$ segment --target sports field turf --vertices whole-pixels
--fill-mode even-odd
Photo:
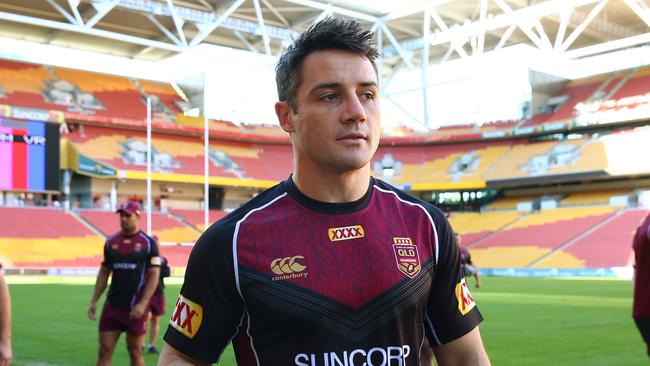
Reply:
[[[644,352],[644,346],[630,316],[632,290],[630,281],[609,280],[492,278],[482,278],[482,289],[472,291],[486,320],[480,328],[493,365],[646,365],[650,363]],[[92,279],[85,277],[9,277],[13,305],[15,365],[52,366],[94,365],[97,349],[97,323],[87,320],[86,311],[92,290]],[[113,366],[129,365],[123,336],[113,358]],[[167,312],[171,310],[179,289],[178,283],[167,286]],[[236,365],[230,348],[223,356],[220,365]],[[156,365],[157,355],[145,355],[146,365]]]

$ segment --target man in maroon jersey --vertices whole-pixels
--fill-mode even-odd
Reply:
[[[122,331],[127,333],[127,348],[129,353],[131,366],[143,366],[142,346],[146,329],[146,320],[150,299],[156,288],[158,281],[160,261],[157,248],[152,239],[139,229],[139,221],[141,210],[139,203],[130,201],[123,204],[118,208],[121,230],[107,239],[104,248],[104,258],[99,271],[88,311],[88,317],[92,320],[96,320],[97,301],[106,288],[109,276],[113,276],[99,323],[99,348],[97,365],[110,365],[113,351]]]
[[[650,212],[642,224],[638,227],[633,242],[633,247],[635,254],[634,277],[633,317],[643,339],[646,344],[646,352],[650,357]]]
[[[231,340],[239,366],[321,366],[325,365],[408,366],[419,365],[425,339],[431,344],[437,362],[442,365],[490,365],[477,327],[482,317],[460,271],[459,253],[450,225],[440,210],[371,176],[370,161],[378,146],[381,132],[380,98],[373,33],[364,29],[354,20],[328,18],[313,25],[292,44],[278,61],[276,76],[279,100],[274,107],[281,126],[292,138],[295,172],[286,180],[260,194],[207,229],[191,251],[181,292],[170,320],[158,365],[206,365],[217,362]]]

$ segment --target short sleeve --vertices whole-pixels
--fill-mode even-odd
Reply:
[[[427,313],[425,321],[425,330],[432,346],[441,345],[461,337],[476,327],[483,319],[472,296],[461,272],[460,253],[459,249],[450,226],[446,219],[441,215],[434,215],[435,231],[433,238],[437,237],[438,251],[438,259],[435,267],[433,280],[429,298]]]
[[[240,326],[244,315],[244,306],[236,287],[232,251],[232,236],[221,235],[218,225],[214,225],[199,238],[190,255],[182,288],[171,317],[164,340],[179,351],[193,358],[212,363],[216,362]]]
[[[103,260],[101,264],[103,266],[108,268],[112,268],[112,257],[110,253],[109,241],[108,240],[104,242],[103,255]]]
[[[155,244],[153,239],[147,236],[147,238],[150,248],[148,255],[147,266],[147,268],[154,267],[160,267],[162,263],[161,262],[162,260],[159,254],[159,252],[158,245]]]

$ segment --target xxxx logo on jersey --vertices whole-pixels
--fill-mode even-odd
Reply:
[[[363,227],[360,225],[356,225],[352,226],[343,227],[335,228],[328,228],[328,234],[330,241],[337,241],[348,240],[352,239],[363,238],[365,234]]]
[[[177,301],[170,320],[169,324],[181,333],[189,338],[193,338],[200,328],[203,316],[203,310],[202,306],[180,295]]]
[[[470,292],[466,282],[465,278],[462,278],[460,282],[456,285],[455,289],[455,293],[458,301],[458,308],[462,315],[465,315],[472,309],[476,306],[474,299]]]
[[[410,238],[405,238],[393,237],[394,242],[393,247],[398,269],[404,274],[410,278],[414,278],[419,273],[421,269],[419,254],[417,246],[415,246]]]

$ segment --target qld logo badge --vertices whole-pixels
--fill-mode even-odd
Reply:
[[[410,278],[414,278],[421,270],[420,260],[417,246],[415,246],[410,238],[403,238],[393,237],[394,242],[393,247],[398,269],[404,274]]]

